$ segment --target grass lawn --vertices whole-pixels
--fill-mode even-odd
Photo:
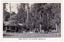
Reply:
[[[5,35],[2,37],[7,38],[41,38],[39,37],[43,38],[42,37],[48,38],[46,37],[61,37],[61,34],[59,33],[46,33],[48,34],[44,33],[12,33],[8,32],[10,33],[2,33]]]

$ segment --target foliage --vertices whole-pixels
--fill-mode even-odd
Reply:
[[[48,28],[50,26],[55,27],[55,24],[59,25],[61,21],[61,16],[60,18],[61,14],[61,6],[60,8],[61,4],[59,3],[34,3],[31,7],[31,12],[30,9],[29,4],[27,3],[22,3],[20,6],[20,8],[18,8],[18,13],[16,14],[14,15],[16,16],[12,15],[10,19],[11,21],[14,20],[17,22],[15,23],[22,23],[26,24],[27,18],[27,11],[28,13],[28,24],[27,24],[29,29],[31,29],[40,28],[40,24],[41,24],[43,28],[44,27]],[[25,7],[27,4],[28,10],[26,11]]]

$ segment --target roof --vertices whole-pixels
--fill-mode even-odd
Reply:
[[[23,24],[21,23],[16,23],[13,21],[5,21],[4,24],[6,26],[23,26]]]
[[[18,24],[13,23],[15,22],[10,21],[6,21],[4,22],[5,26],[17,26]]]
[[[18,25],[23,26],[23,24],[22,23],[18,23]]]

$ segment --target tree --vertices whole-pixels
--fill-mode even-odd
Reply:
[[[49,28],[49,26],[51,26],[57,28],[54,26],[56,22],[61,23],[57,21],[61,21],[60,20],[60,3],[35,3],[33,6],[33,10],[32,8],[33,14],[35,14],[35,16],[36,20],[35,18],[36,22],[34,23],[38,23],[47,28]],[[58,18],[58,16],[59,16],[59,17]],[[58,19],[59,20],[57,20],[57,19]]]
[[[56,29],[55,23],[56,25],[57,23],[58,27],[61,22],[60,19],[61,19],[60,15],[61,11],[60,12],[61,8],[60,10],[61,6],[60,8],[60,3],[35,3],[31,6],[31,10],[30,12],[29,4],[27,3],[22,3],[20,6],[20,8],[18,8],[18,13],[12,16],[14,18],[11,18],[11,22],[13,20],[18,21],[15,23],[19,23],[26,24],[29,26],[27,27],[31,30],[39,29],[37,30],[41,31],[39,30],[44,28],[48,29],[51,25],[54,29],[54,26]],[[26,5],[28,10],[25,9],[25,5]],[[29,18],[27,19],[27,15],[28,17]],[[26,23],[27,20],[28,20],[28,22]],[[27,11],[28,12],[28,16],[27,13]]]
[[[8,21],[9,16],[10,18],[10,13],[5,10],[6,8],[6,4],[8,3],[3,3],[3,17],[4,21]]]

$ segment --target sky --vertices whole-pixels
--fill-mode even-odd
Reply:
[[[7,4],[6,5],[6,11],[11,13],[13,12],[17,13],[18,12],[17,7],[21,6],[20,5],[19,3],[15,4],[17,3],[11,3],[11,12],[10,11],[10,3],[9,3]]]
[[[18,12],[17,8],[20,8],[20,5],[22,4],[18,3],[10,3],[12,4],[9,3],[7,4],[6,5],[6,10],[5,8],[6,11],[11,13],[14,12],[17,14]],[[34,3],[29,3],[29,7],[32,7],[30,6]],[[11,11],[10,9],[11,6]]]

